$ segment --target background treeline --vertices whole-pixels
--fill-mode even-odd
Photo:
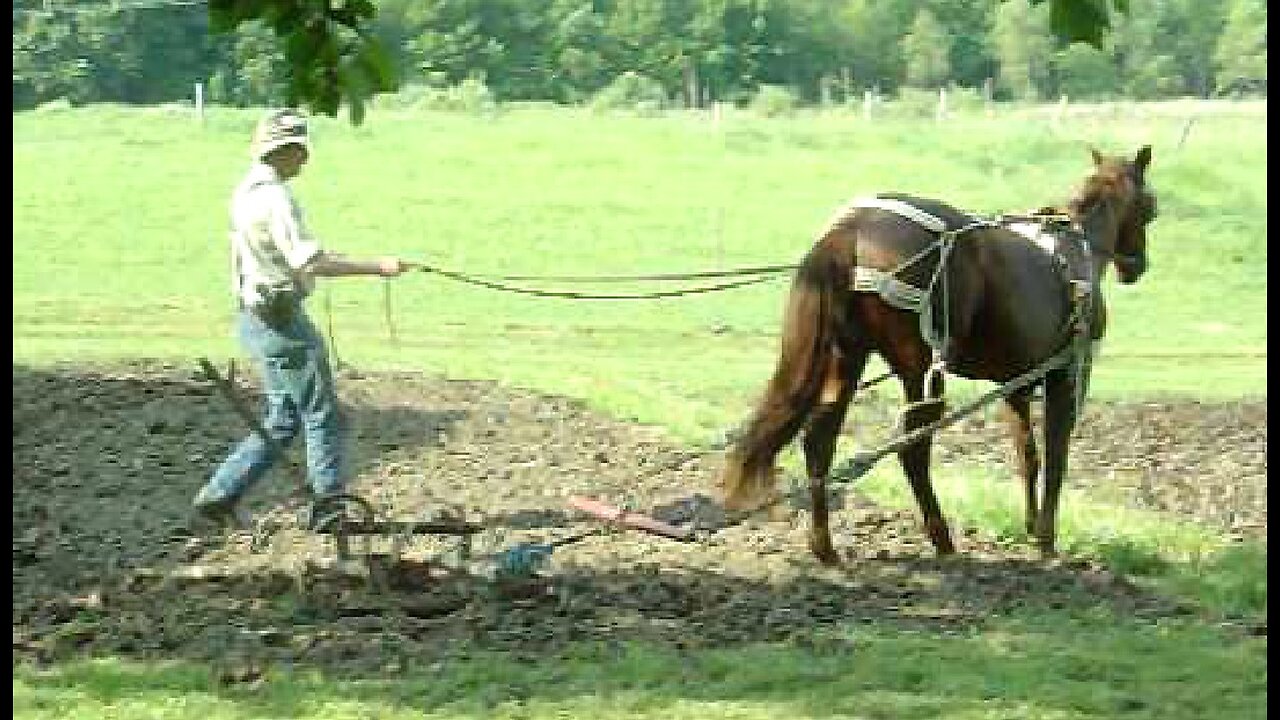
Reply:
[[[891,95],[904,88],[962,87],[991,92],[995,99],[1037,100],[1065,95],[1085,99],[1266,94],[1266,6],[1264,0],[1130,0],[1130,14],[1117,16],[1102,48],[1058,42],[1048,30],[1048,4],[1031,5],[1025,0],[378,0],[376,33],[393,56],[403,82],[407,85],[480,88],[492,100],[547,100],[574,104],[614,94],[659,104],[703,105],[711,101],[746,102],[762,91],[785,92],[800,102],[840,102],[861,98],[868,89]],[[104,101],[146,104],[192,98],[194,83],[204,82],[211,101],[244,106],[282,102],[286,65],[274,34],[263,24],[249,24],[228,35],[210,34],[206,6],[198,0],[106,0],[92,4],[42,0],[15,0],[13,22],[13,99],[15,110],[62,98],[74,104]]]

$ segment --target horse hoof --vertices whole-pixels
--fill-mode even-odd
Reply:
[[[782,522],[792,520],[796,513],[790,508],[781,504],[777,504],[770,508],[765,515],[768,521],[773,522]]]
[[[1037,534],[1036,539],[1036,543],[1039,554],[1041,558],[1047,560],[1056,558],[1059,555],[1055,547],[1056,543],[1054,537],[1047,537],[1043,534]]]
[[[811,551],[817,560],[823,565],[829,567],[835,567],[841,565],[841,560],[839,554],[829,545],[825,547],[819,547],[811,546]]]
[[[930,536],[930,539],[935,548],[936,553],[940,556],[954,555],[956,551],[955,546],[949,534],[938,534]]]

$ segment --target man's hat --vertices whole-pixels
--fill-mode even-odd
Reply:
[[[287,109],[272,112],[262,119],[256,128],[251,146],[251,153],[255,159],[261,159],[274,150],[289,144],[298,144],[309,150],[307,126],[306,119],[295,110]]]

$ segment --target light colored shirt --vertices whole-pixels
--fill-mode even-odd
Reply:
[[[272,166],[264,163],[255,163],[233,193],[230,205],[232,277],[233,290],[246,306],[259,305],[269,294],[292,290],[305,298],[314,286],[313,278],[301,269],[321,251],[321,247],[306,227],[302,212],[291,191]]]

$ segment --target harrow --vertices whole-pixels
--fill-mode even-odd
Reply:
[[[470,572],[468,568],[478,560],[487,561],[490,575],[497,580],[525,580],[533,578],[557,548],[573,544],[606,532],[631,529],[683,542],[695,540],[694,529],[664,522],[645,514],[617,507],[596,499],[574,496],[568,499],[568,506],[602,521],[598,527],[549,542],[523,542],[480,558],[473,556],[473,538],[491,528],[482,524],[466,521],[460,509],[442,510],[429,519],[409,520],[379,519],[371,504],[360,496],[344,493],[313,498],[306,515],[305,526],[315,533],[331,537],[337,560],[344,561],[358,560],[352,541],[363,538],[363,558],[373,579],[378,556],[372,549],[372,538],[379,537],[402,541],[415,535],[454,538],[452,551],[441,554],[427,564],[454,572]],[[203,376],[212,381],[244,421],[277,453],[282,455],[283,451],[266,432],[238,393],[230,377],[224,378],[206,358],[199,358]],[[304,478],[294,474],[299,494],[309,494]]]

